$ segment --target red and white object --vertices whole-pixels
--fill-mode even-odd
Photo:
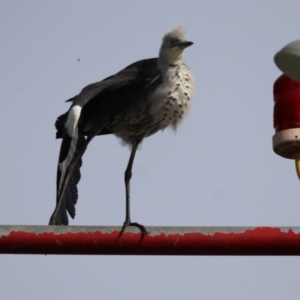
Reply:
[[[295,81],[283,74],[275,81],[273,90],[274,100],[274,122],[275,134],[273,137],[273,149],[275,153],[285,158],[294,159],[296,162],[296,168],[299,179],[300,179],[300,82]]]

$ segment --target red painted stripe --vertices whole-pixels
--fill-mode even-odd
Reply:
[[[138,231],[125,233],[122,237],[118,237],[120,228],[102,227],[30,226],[0,226],[0,253],[21,254],[58,254],[105,255],[300,255],[300,228],[249,227],[231,228],[221,227],[217,228],[211,227],[191,227],[187,228],[181,227],[148,227],[149,234],[143,237]]]

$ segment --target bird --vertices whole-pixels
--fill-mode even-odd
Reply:
[[[125,182],[125,196],[126,204],[125,219],[121,231],[122,235],[128,226],[134,226],[140,229],[142,234],[148,234],[143,224],[131,221],[130,208],[130,180],[132,176],[132,168],[136,152],[143,139],[169,127],[176,130],[178,126],[189,113],[195,92],[193,72],[182,61],[184,49],[194,44],[187,40],[185,30],[181,25],[167,32],[163,37],[158,57],[140,60],[129,65],[115,74],[100,81],[84,87],[78,95],[66,101],[71,103],[69,110],[58,117],[55,123],[56,131],[56,138],[62,139],[58,162],[56,188],[56,207],[50,218],[49,225],[69,225],[68,214],[74,219],[75,215],[75,205],[78,199],[78,192],[77,185],[81,177],[80,170],[82,163],[82,157],[93,138],[98,135],[113,134],[122,140],[122,144],[130,146],[131,152],[124,176]]]

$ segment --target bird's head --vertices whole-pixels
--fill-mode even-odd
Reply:
[[[160,62],[164,65],[168,65],[173,64],[182,59],[184,49],[192,45],[194,43],[186,40],[186,35],[185,31],[183,27],[178,27],[168,32],[164,35],[162,43],[159,54],[159,58]]]

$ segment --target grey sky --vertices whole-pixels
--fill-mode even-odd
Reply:
[[[1,155],[0,224],[47,224],[55,204],[55,177],[60,141],[55,140],[54,122],[57,116],[65,112],[70,105],[63,102],[77,94],[84,86],[113,74],[134,61],[157,56],[162,37],[168,29],[181,25],[185,27],[188,37],[195,44],[185,51],[184,62],[193,70],[196,80],[196,95],[190,115],[176,133],[168,130],[146,139],[136,157],[132,181],[132,220],[150,226],[300,226],[300,184],[294,169],[294,162],[279,157],[272,152],[273,119],[272,85],[280,74],[273,62],[274,53],[289,42],[300,38],[299,21],[300,2],[296,0],[282,1],[269,0],[253,1],[67,1],[2,1],[0,5],[0,31],[1,41],[0,72],[1,118]],[[298,257],[135,257],[24,256],[0,255],[0,291],[3,299],[110,299],[294,299],[299,295],[299,275],[300,262]],[[93,140],[83,158],[82,177],[79,186],[79,199],[76,218],[70,221],[71,225],[120,225],[124,222],[125,208],[123,175],[130,152],[113,136],[103,136]]]

